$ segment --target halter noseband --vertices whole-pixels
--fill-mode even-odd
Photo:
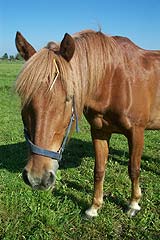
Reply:
[[[24,127],[24,135],[27,142],[30,148],[31,152],[36,154],[39,155],[51,158],[52,159],[57,160],[59,163],[62,159],[62,155],[65,148],[66,143],[68,139],[69,134],[71,130],[74,120],[76,120],[76,129],[77,133],[79,131],[78,124],[78,117],[75,108],[74,101],[73,99],[72,113],[68,127],[66,130],[66,133],[61,145],[60,149],[57,152],[53,151],[47,150],[36,145],[31,141],[29,136],[28,131],[26,127]]]

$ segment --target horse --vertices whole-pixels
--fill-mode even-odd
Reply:
[[[91,207],[85,212],[88,217],[96,217],[103,202],[103,185],[105,174],[105,169],[108,157],[109,149],[109,141],[113,133],[123,134],[128,139],[129,155],[128,171],[131,182],[131,196],[128,208],[128,215],[132,217],[140,210],[139,202],[141,198],[141,189],[139,185],[140,167],[141,157],[144,144],[144,130],[148,129],[151,130],[160,130],[160,51],[145,50],[139,47],[126,37],[114,36],[108,36],[100,31],[86,30],[72,35],[66,33],[60,43],[54,42],[50,42],[43,48],[37,52],[34,48],[23,36],[19,31],[16,35],[16,47],[20,54],[26,61],[16,80],[15,88],[20,97],[21,101],[22,109],[21,113],[24,126],[25,136],[30,148],[29,158],[22,175],[25,183],[29,185],[34,189],[52,189],[55,184],[56,174],[68,136],[78,125],[79,120],[83,113],[90,125],[93,147],[95,154],[94,181],[94,192]]]

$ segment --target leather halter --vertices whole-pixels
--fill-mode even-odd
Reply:
[[[24,129],[24,135],[27,142],[30,148],[31,152],[36,154],[39,155],[51,158],[52,159],[57,160],[59,163],[62,159],[62,155],[65,148],[66,142],[67,144],[68,137],[72,127],[74,120],[76,120],[76,129],[77,133],[79,131],[78,122],[78,118],[75,107],[74,101],[73,99],[72,113],[68,127],[66,130],[66,133],[61,145],[60,149],[57,152],[48,150],[40,147],[34,144],[30,139],[27,128],[25,126]]]

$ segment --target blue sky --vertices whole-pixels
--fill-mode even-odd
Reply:
[[[67,32],[71,34],[84,29],[91,29],[98,30],[98,26],[100,25],[104,33],[111,35],[118,35],[127,36],[140,46],[147,49],[160,49],[160,0],[82,0],[15,0],[0,0],[0,56],[2,56],[6,51],[9,55],[17,53],[14,42],[16,31],[20,31],[26,38],[37,50],[45,46],[48,41],[61,41],[65,32]]]

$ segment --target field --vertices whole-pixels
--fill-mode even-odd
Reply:
[[[111,140],[111,145],[110,154],[104,187],[105,196],[103,208],[97,218],[87,220],[84,216],[84,212],[91,202],[93,190],[93,176],[94,158],[91,141],[89,127],[83,117],[80,126],[80,134],[75,132],[64,154],[64,162],[59,170],[56,188],[53,193],[49,191],[44,192],[31,190],[28,186],[23,183],[21,175],[22,170],[25,165],[27,154],[27,149],[23,135],[23,128],[20,115],[20,104],[19,99],[14,92],[14,83],[17,74],[23,63],[13,62],[0,62],[0,239],[7,240],[88,240],[126,239],[131,240],[145,239],[144,240],[160,239],[160,136],[160,132],[156,131],[145,132],[145,144],[141,167],[141,185],[143,196],[140,204],[142,209],[135,218],[128,218],[125,212],[130,195],[130,182],[127,171],[128,155],[127,140],[122,136],[118,135],[114,135]]]

